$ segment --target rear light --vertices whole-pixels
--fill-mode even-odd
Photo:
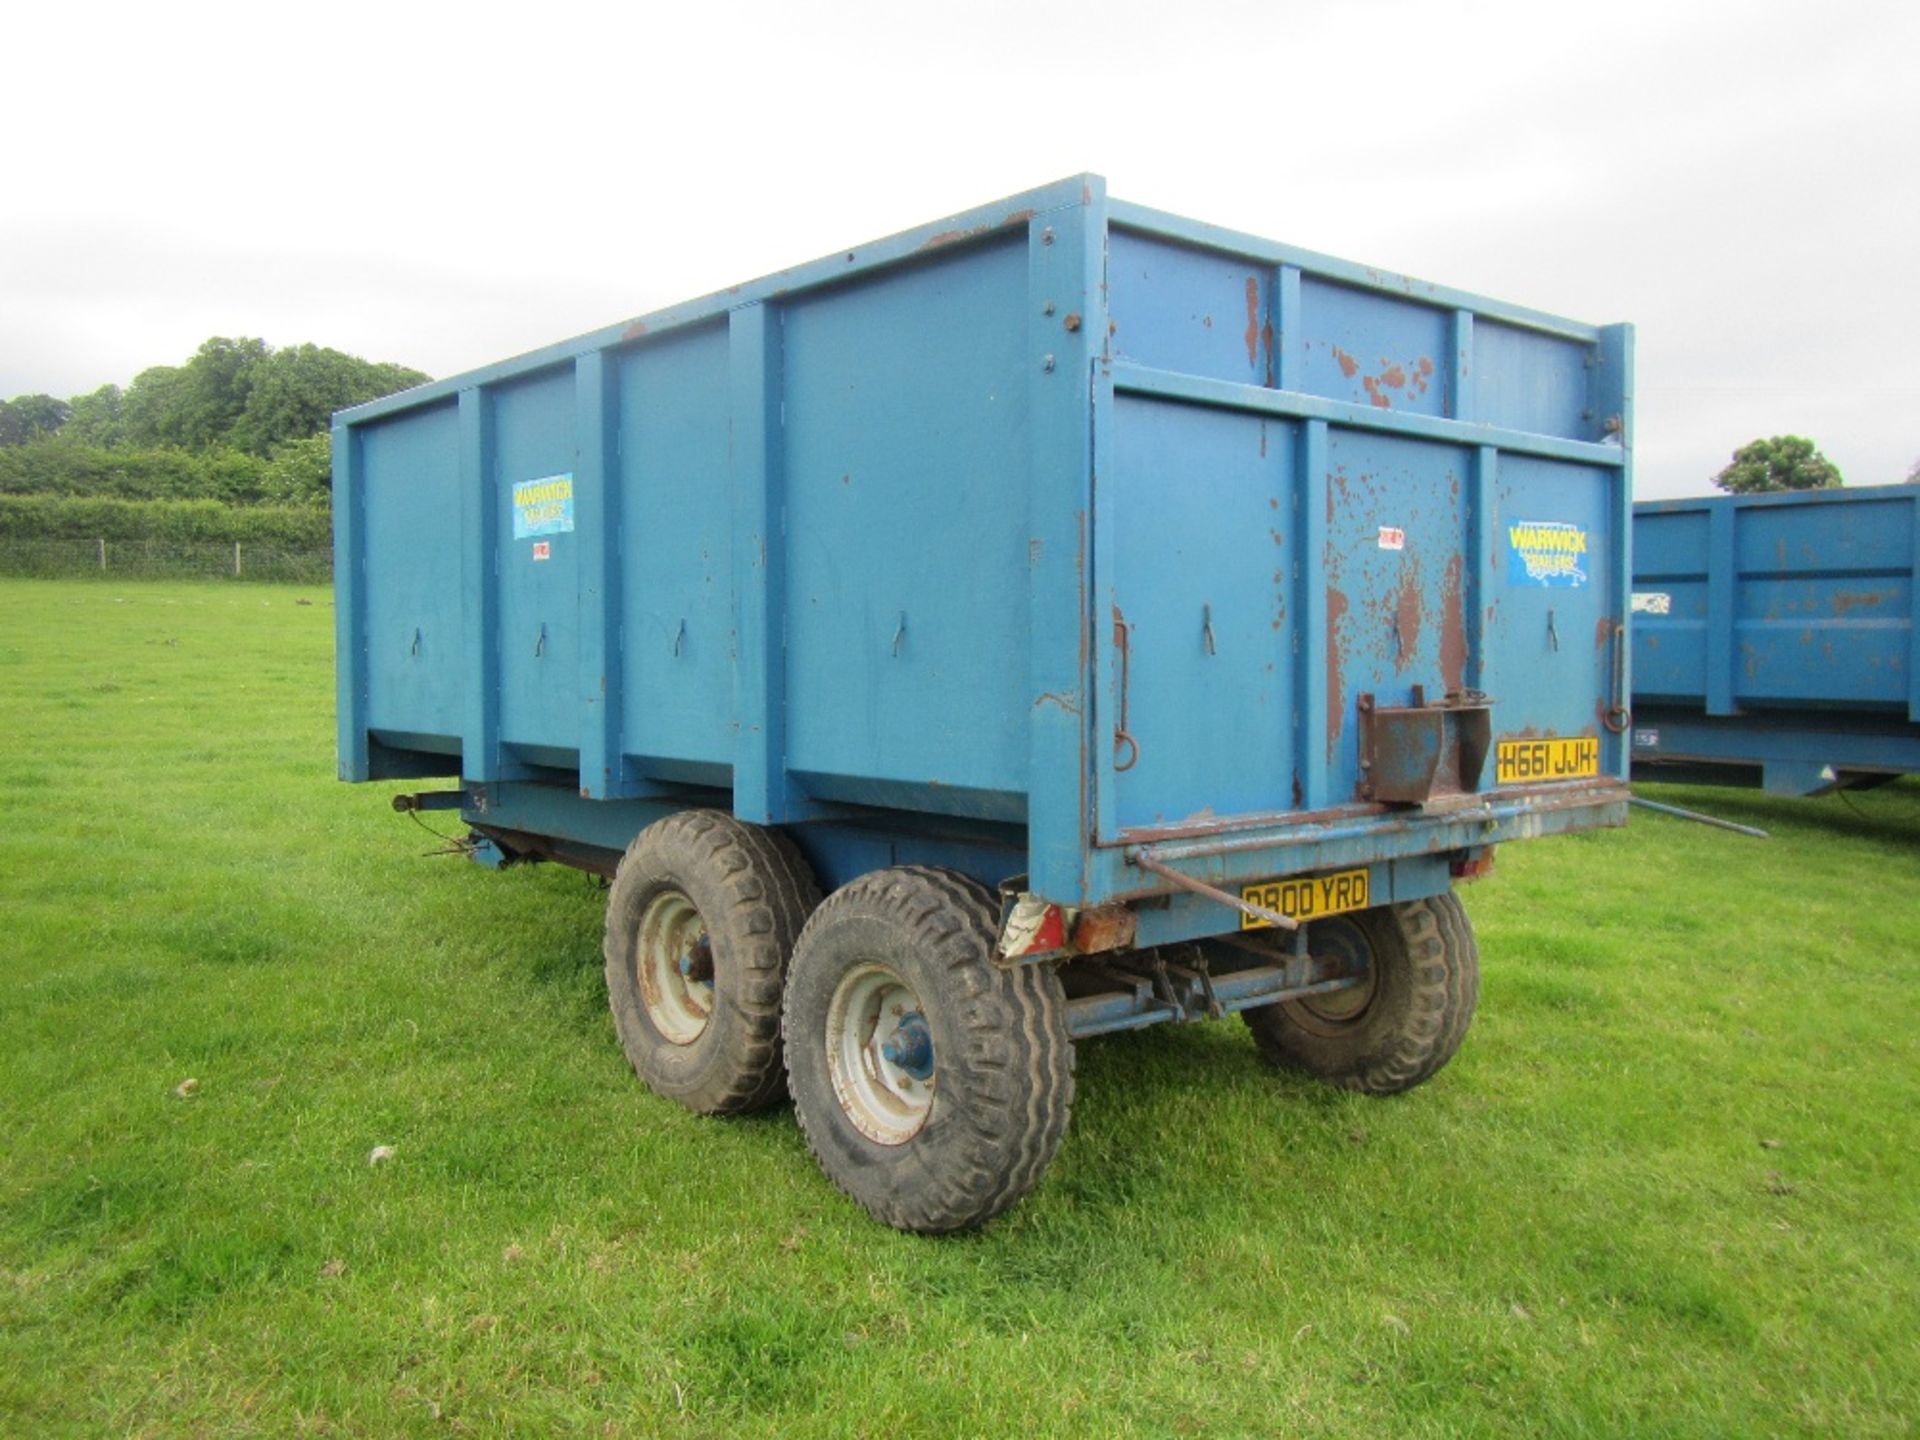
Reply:
[[[1451,862],[1449,868],[1451,876],[1459,880],[1471,882],[1491,873],[1494,868],[1495,858],[1494,848],[1490,846],[1465,853]]]

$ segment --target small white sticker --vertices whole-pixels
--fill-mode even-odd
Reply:
[[[1659,745],[1659,731],[1655,729],[1635,729],[1632,736],[1632,743],[1635,748],[1642,749],[1656,749]]]
[[[1401,527],[1380,526],[1378,532],[1378,547],[1383,550],[1400,551],[1405,549],[1405,532]]]
[[[535,541],[532,547],[532,559],[537,562],[549,560],[551,553],[550,541]]]
[[[1635,592],[1632,597],[1632,612],[1638,614],[1667,615],[1671,613],[1672,596],[1664,592]]]

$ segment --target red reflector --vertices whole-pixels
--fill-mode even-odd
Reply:
[[[1065,944],[1065,928],[1063,911],[1058,905],[1048,905],[1044,917],[1035,932],[1032,939],[1022,953],[1031,954],[1047,953],[1063,948]]]

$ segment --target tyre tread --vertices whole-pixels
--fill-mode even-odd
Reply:
[[[727,958],[743,980],[733,990],[734,1007],[740,1023],[732,1052],[720,1057],[711,1083],[686,1093],[661,1092],[705,1114],[737,1114],[764,1108],[780,1100],[786,1084],[778,1022],[785,969],[794,943],[819,897],[818,885],[797,847],[787,838],[715,810],[685,810],[658,821],[634,837],[620,863],[609,896],[608,921],[603,944],[610,998],[621,984],[629,945],[618,918],[637,911],[631,892],[652,883],[663,865],[692,863],[718,879],[724,914],[703,916],[711,932],[723,925],[737,936]],[[623,1046],[634,1069],[658,1091],[663,1088],[648,1072],[649,1040],[621,1025]]]
[[[1456,894],[1447,893],[1383,908],[1370,921],[1386,944],[1384,955],[1376,943],[1376,962],[1404,967],[1404,988],[1395,987],[1384,1011],[1362,1017],[1349,1041],[1335,1042],[1304,1032],[1280,1004],[1247,1011],[1245,1017],[1263,1057],[1276,1067],[1301,1071],[1344,1089],[1378,1095],[1400,1093],[1424,1082],[1444,1067],[1457,1051],[1471,1023],[1478,997],[1478,953],[1470,922]]]
[[[799,966],[838,920],[850,914],[885,915],[911,936],[914,947],[944,973],[958,1028],[965,1034],[961,1055],[942,1065],[942,1079],[970,1092],[952,1113],[958,1145],[921,1169],[927,1183],[876,1195],[860,1193],[842,1172],[824,1132],[836,1117],[815,1111],[800,1083],[792,1083],[799,1121],[810,1150],[833,1183],[888,1224],[923,1234],[972,1229],[1008,1209],[1033,1189],[1057,1151],[1069,1123],[1073,1093],[1073,1054],[1058,977],[1044,966],[1002,967],[994,963],[997,915],[990,892],[966,877],[933,867],[903,866],[861,877],[831,896],[814,912],[796,948]],[[790,1028],[786,1038],[790,1078],[795,1052]]]

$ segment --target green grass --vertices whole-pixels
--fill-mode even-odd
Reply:
[[[0,581],[0,1408],[4,1435],[1000,1435],[1912,1434],[1920,1417],[1920,785],[1807,803],[1697,790],[1661,794],[1773,829],[1768,843],[1653,817],[1622,831],[1514,846],[1466,897],[1484,947],[1481,1015],[1458,1060],[1425,1088],[1391,1102],[1340,1095],[1263,1070],[1237,1023],[1112,1037],[1082,1046],[1074,1127],[1040,1191],[980,1236],[929,1242],[880,1229],[818,1175],[785,1111],[746,1121],[703,1121],[647,1094],[624,1069],[596,961],[602,899],[576,874],[548,867],[497,874],[445,857],[374,788],[332,781],[331,598],[324,590]]]

